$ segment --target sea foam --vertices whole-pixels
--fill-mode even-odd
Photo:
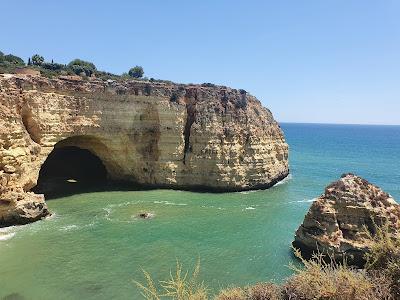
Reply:
[[[254,210],[257,209],[251,206],[247,207],[246,206],[245,210]]]
[[[284,184],[291,180],[293,178],[292,174],[290,174],[282,180],[278,182],[274,185],[274,187],[277,186]]]
[[[10,227],[4,228],[0,228],[0,241],[5,241],[10,239],[14,237],[16,233],[15,231],[14,233],[14,226],[12,226]]]
[[[0,241],[5,241],[10,239],[15,236],[16,233],[14,232],[6,234],[0,234]]]

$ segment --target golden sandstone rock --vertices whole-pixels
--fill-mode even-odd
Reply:
[[[345,174],[337,181],[332,183],[325,188],[325,193],[313,202],[302,224],[297,230],[293,246],[301,249],[303,256],[308,257],[313,253],[319,252],[327,254],[340,261],[345,257],[349,263],[361,266],[364,264],[364,255],[368,250],[377,226],[385,225],[394,234],[398,234],[400,227],[400,207],[391,196],[376,186],[371,184],[363,178],[350,174]]]
[[[28,192],[36,185],[41,167],[54,148],[73,146],[88,150],[99,158],[105,166],[109,178],[158,187],[169,187],[185,189],[205,189],[215,191],[235,191],[270,187],[288,175],[288,149],[282,131],[269,110],[264,108],[258,100],[244,91],[213,85],[185,85],[166,82],[126,81],[81,80],[66,77],[51,79],[39,76],[0,74],[0,224],[24,223],[27,219],[35,220],[48,213],[44,198]],[[19,214],[24,222],[17,221]]]

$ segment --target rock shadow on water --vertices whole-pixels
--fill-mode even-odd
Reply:
[[[12,293],[5,296],[0,299],[2,300],[24,300],[28,299],[21,294],[16,292],[14,293]]]

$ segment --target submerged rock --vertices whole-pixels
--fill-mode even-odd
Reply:
[[[154,214],[149,212],[141,212],[143,213],[139,213],[137,216],[140,218],[145,219],[149,219],[154,217]]]
[[[346,258],[349,264],[361,266],[365,263],[364,254],[368,251],[371,241],[370,236],[374,234],[377,226],[387,224],[391,231],[398,232],[400,225],[400,207],[390,195],[366,180],[353,174],[343,174],[339,180],[326,187],[324,194],[315,200],[309,210],[302,224],[297,230],[293,246],[300,249],[304,257],[309,258],[315,251],[331,255],[335,259],[339,260]]]

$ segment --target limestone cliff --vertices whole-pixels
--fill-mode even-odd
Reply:
[[[326,253],[340,260],[345,257],[349,263],[361,266],[364,262],[364,255],[368,249],[377,226],[387,225],[392,232],[398,234],[400,227],[400,207],[390,195],[363,179],[352,174],[344,174],[339,180],[326,187],[324,194],[314,201],[305,218],[302,225],[298,228],[293,245],[301,249],[304,256],[308,257],[314,252]]]
[[[37,182],[41,166],[55,147],[73,146],[88,150],[100,158],[106,169],[110,179],[124,180],[146,185],[190,189],[200,188],[218,191],[233,191],[268,187],[285,177],[288,173],[288,149],[282,131],[269,110],[264,108],[257,99],[242,90],[210,85],[205,86],[141,81],[82,80],[75,78],[63,77],[52,79],[36,76],[2,74],[0,80],[0,224],[22,223],[39,218],[47,213],[44,197],[30,192]]]

